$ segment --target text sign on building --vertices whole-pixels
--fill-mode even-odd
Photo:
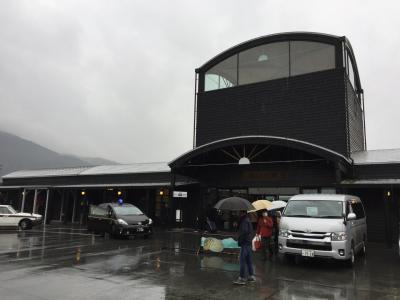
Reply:
[[[176,198],[187,198],[187,192],[181,191],[174,191],[173,193],[173,197]]]

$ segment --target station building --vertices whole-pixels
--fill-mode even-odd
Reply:
[[[344,193],[360,196],[366,209],[369,240],[393,245],[397,243],[399,234],[400,184],[400,149],[382,150],[367,150],[365,124],[364,95],[354,53],[348,38],[316,33],[295,32],[264,36],[239,44],[217,55],[196,70],[194,117],[193,148],[170,162],[44,170],[17,171],[3,177],[3,184],[0,188],[3,200],[24,211],[43,211],[47,221],[81,222],[84,205],[112,201],[121,198],[138,206],[159,224],[186,227],[195,227],[206,208],[224,197],[238,195],[253,201],[257,199],[286,199],[297,193]]]

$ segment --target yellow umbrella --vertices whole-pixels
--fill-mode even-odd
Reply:
[[[268,210],[268,208],[273,204],[270,201],[266,200],[258,200],[252,203],[252,204],[255,208],[255,210],[252,210],[248,212],[253,212],[261,210]]]

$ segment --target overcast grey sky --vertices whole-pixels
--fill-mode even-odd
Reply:
[[[347,36],[354,49],[365,94],[368,149],[400,148],[398,111],[400,107],[398,92],[400,73],[400,5],[398,1],[240,1],[187,1],[122,1],[78,0],[37,1],[1,0],[0,5],[0,129],[36,142],[58,152],[87,156],[97,156],[123,162],[169,161],[192,147],[193,120],[194,70],[216,54],[239,43],[262,35],[290,31],[311,31]]]

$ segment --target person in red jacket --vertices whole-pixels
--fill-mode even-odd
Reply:
[[[258,221],[257,226],[257,231],[256,229],[257,234],[261,236],[263,245],[263,260],[266,260],[267,258],[266,252],[268,247],[269,258],[271,261],[273,254],[273,250],[272,246],[271,241],[273,230],[273,221],[271,217],[269,216],[267,211],[264,211]]]

